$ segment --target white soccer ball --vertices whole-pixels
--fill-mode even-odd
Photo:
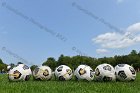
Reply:
[[[8,77],[10,81],[28,81],[30,78],[31,73],[32,74],[31,70],[28,66],[23,64],[20,64],[15,67],[10,69],[10,71],[8,73]]]
[[[134,81],[136,77],[136,73],[135,69],[131,66],[127,64],[119,64],[115,67],[116,75],[117,80],[124,81]]]
[[[85,80],[92,81],[94,78],[94,72],[90,66],[84,65],[79,65],[75,71],[74,74],[78,80]]]
[[[9,64],[7,67],[7,71],[8,71],[12,68],[11,67]]]
[[[116,79],[115,74],[115,69],[113,68],[114,67],[109,64],[102,64],[98,66],[97,66],[95,70],[95,80],[100,81],[114,81]]]
[[[55,74],[56,78],[62,81],[66,80],[70,80],[72,77],[73,73],[70,67],[69,67],[65,65],[62,65],[58,66],[55,70]]]
[[[42,67],[38,67],[34,69],[33,73],[34,79],[39,80],[50,80],[52,76],[52,71],[50,67],[46,66],[40,66]]]

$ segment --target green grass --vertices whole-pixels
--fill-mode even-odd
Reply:
[[[69,81],[57,81],[53,80],[49,81],[33,81],[33,79],[29,80],[31,81],[21,82],[9,82],[7,78],[7,75],[0,75],[0,93],[140,93],[140,73],[138,73],[137,76],[136,80],[133,82],[93,82],[95,81],[90,82],[82,81],[73,81],[75,80]]]

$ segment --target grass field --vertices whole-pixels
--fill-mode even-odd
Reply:
[[[140,73],[137,74],[137,79],[133,82],[97,82],[91,81],[93,82],[79,81],[73,81],[75,80],[69,81],[57,81],[53,80],[49,81],[34,81],[31,79],[30,81],[22,82],[9,82],[7,78],[7,75],[0,75],[0,93],[140,93]]]

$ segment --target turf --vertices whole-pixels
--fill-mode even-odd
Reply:
[[[32,78],[30,81],[22,82],[9,82],[7,78],[7,75],[0,75],[0,93],[140,93],[140,73],[138,73],[137,76],[136,80],[133,82],[97,82],[91,81],[93,82],[81,81],[73,81],[75,80],[69,81],[58,81],[54,80],[48,81],[34,81]]]

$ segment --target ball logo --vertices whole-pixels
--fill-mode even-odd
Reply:
[[[86,72],[84,69],[80,68],[79,73],[81,75],[85,74]]]
[[[106,66],[104,66],[103,69],[106,70],[111,71],[111,67],[108,65]]]
[[[124,71],[119,71],[118,75],[123,79],[126,79],[127,77]]]
[[[69,69],[66,69],[67,74],[71,75],[72,73],[73,72]]]
[[[44,70],[43,74],[44,76],[48,76],[49,75],[49,71],[47,69],[45,70]]]
[[[137,74],[136,73],[135,70],[131,67],[129,67],[129,68],[133,75]]]
[[[21,75],[21,74],[17,69],[16,72],[15,70],[13,74],[14,78],[15,79],[19,79]]]

